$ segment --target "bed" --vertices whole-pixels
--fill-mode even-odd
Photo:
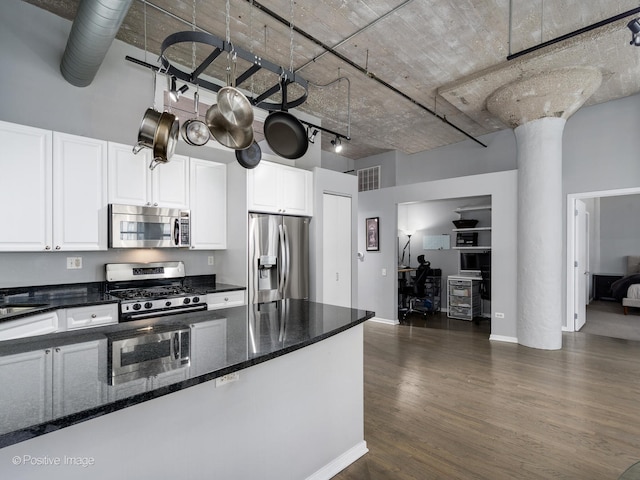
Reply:
[[[614,297],[622,303],[624,314],[627,315],[629,307],[640,308],[640,256],[627,256],[627,270],[626,274],[622,279],[618,280],[611,285],[611,290]]]

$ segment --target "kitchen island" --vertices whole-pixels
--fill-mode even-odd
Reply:
[[[176,315],[78,331],[0,342],[0,363],[5,370],[0,398],[0,472],[15,478],[114,478],[115,474],[123,478],[246,478],[277,479],[328,478],[367,452],[363,429],[363,352],[362,323],[374,313],[298,300],[287,301]],[[191,331],[191,357],[188,365],[150,377],[113,385],[110,379],[109,338],[142,330],[186,327]],[[52,357],[52,379],[42,381],[45,391],[52,384],[53,396],[40,398],[38,389],[21,400],[12,385],[38,384],[38,379],[24,377],[24,370],[5,367],[17,359],[47,351]],[[25,412],[40,411],[44,401],[45,421],[32,422]],[[54,405],[48,418],[46,411],[50,401]]]

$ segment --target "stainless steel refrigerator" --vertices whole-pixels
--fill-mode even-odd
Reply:
[[[307,299],[309,295],[309,223],[311,219],[307,217],[284,216],[267,214],[249,213],[249,260],[248,299],[249,303],[262,303],[289,298],[300,299]]]

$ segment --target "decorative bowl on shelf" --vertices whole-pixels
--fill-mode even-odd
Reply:
[[[454,224],[456,228],[473,228],[477,225],[478,221],[479,220],[471,219],[462,219],[458,220],[453,220],[453,224]]]

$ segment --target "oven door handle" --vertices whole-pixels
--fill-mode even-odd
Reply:
[[[180,358],[180,336],[179,332],[175,332],[173,335],[173,346],[172,344],[173,356],[174,360],[176,360]]]

